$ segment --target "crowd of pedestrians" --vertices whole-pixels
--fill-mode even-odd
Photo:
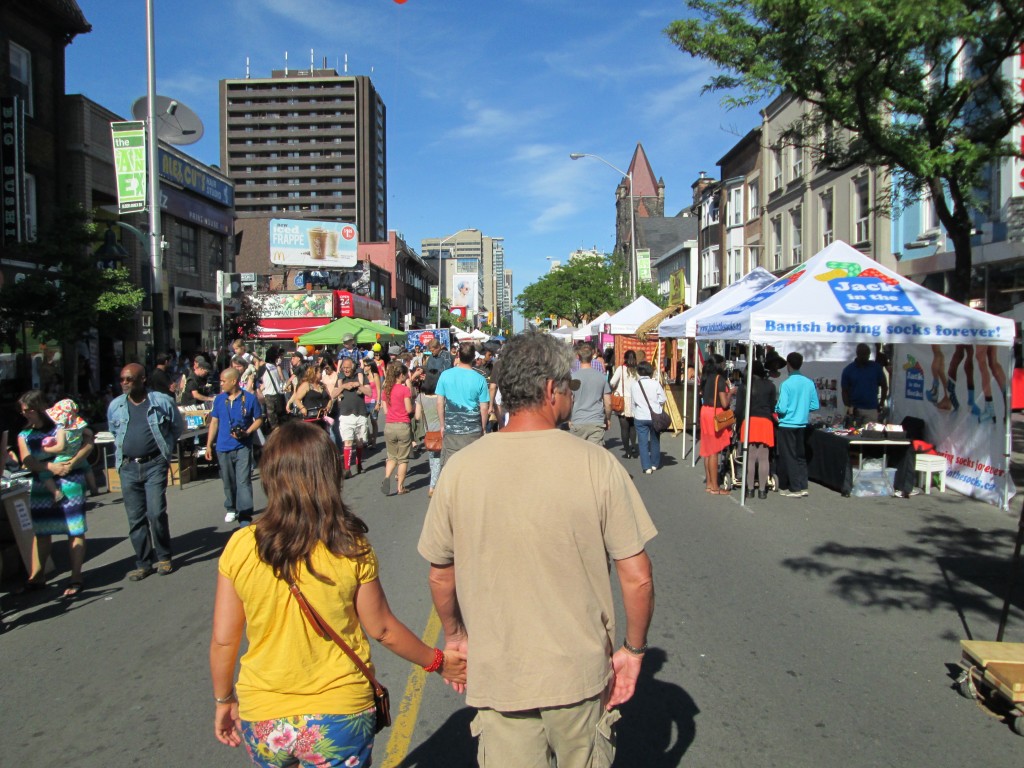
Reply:
[[[504,765],[611,766],[614,724],[636,685],[653,609],[653,576],[644,545],[656,532],[626,469],[603,446],[614,390],[627,392],[629,407],[619,418],[624,433],[639,436],[625,451],[652,473],[660,461],[650,415],[663,409],[666,397],[646,361],[622,370],[587,346],[572,351],[550,336],[528,332],[500,348],[465,342],[446,350],[438,341],[410,351],[361,348],[348,338],[337,352],[269,349],[260,358],[238,341],[229,352],[183,360],[158,354],[150,371],[132,362],[120,371],[121,392],[106,411],[135,559],[128,581],[174,573],[173,544],[167,512],[168,469],[185,429],[182,410],[207,410],[204,454],[220,469],[226,522],[239,526],[221,555],[210,654],[217,739],[230,746],[245,746],[254,763],[368,764],[373,744],[374,699],[360,666],[370,663],[369,637],[430,672],[438,672],[479,711],[475,728],[481,756],[519,754]],[[430,469],[429,506],[418,550],[430,564],[429,588],[445,631],[443,649],[428,648],[391,613],[377,577],[377,564],[366,526],[342,498],[344,479],[363,472],[381,420],[385,447],[381,488],[386,496],[409,494],[408,464],[424,452]],[[65,596],[74,598],[84,587],[86,462],[95,438],[66,402],[52,407],[42,392],[32,390],[19,401],[27,426],[18,438],[19,458],[32,475],[32,515],[37,534],[28,589],[45,587],[44,564],[54,535],[68,536],[72,569]],[[625,631],[616,635],[609,562],[613,562],[627,611]],[[251,484],[257,464],[268,505],[257,517]],[[543,632],[547,654],[538,660],[531,640]],[[243,629],[250,643],[235,680]],[[496,562],[531,564],[529,568],[492,569]],[[533,667],[529,683],[508,671]],[[571,488],[559,481],[568,474],[581,481]],[[322,641],[334,632],[342,644]]]

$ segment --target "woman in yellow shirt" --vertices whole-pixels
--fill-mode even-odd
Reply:
[[[266,512],[254,525],[235,531],[220,559],[209,661],[216,704],[215,736],[229,747],[244,743],[255,765],[366,765],[372,752],[375,718],[372,690],[365,676],[334,642],[321,638],[306,621],[287,583],[294,580],[311,605],[372,670],[367,634],[404,659],[440,673],[460,692],[465,681],[465,655],[429,648],[392,614],[378,577],[376,556],[366,537],[367,527],[341,499],[342,461],[328,434],[312,425],[298,421],[281,425],[267,441],[260,465],[262,482],[268,498]],[[249,647],[242,657],[237,685],[232,682],[244,628]]]

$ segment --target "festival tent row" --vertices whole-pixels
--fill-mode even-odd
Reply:
[[[1005,510],[1015,489],[1009,475],[1010,440],[1009,381],[997,372],[1008,367],[1015,331],[1014,321],[970,308],[917,284],[884,267],[847,244],[837,241],[771,284],[733,306],[697,319],[696,339],[736,340],[750,344],[823,343],[839,342],[890,343],[901,345],[893,363],[894,422],[908,415],[922,417],[933,434],[928,437],[950,461],[947,483],[962,493],[996,503],[1001,479],[1001,505]],[[978,363],[984,391],[991,393],[991,382],[984,375],[994,373],[1003,395],[1002,420],[999,424],[987,398],[985,408],[939,407],[951,379],[962,397],[968,390],[959,386],[959,370],[952,371],[952,360],[959,354],[962,361],[970,352]],[[932,389],[925,389],[927,375],[933,375]],[[748,366],[747,385],[748,401],[752,366]],[[1002,438],[1002,457],[996,440]],[[946,369],[947,351],[951,369]]]
[[[696,335],[697,320],[741,303],[748,299],[775,281],[776,277],[769,271],[761,267],[757,267],[739,280],[713,295],[706,300],[675,316],[662,321],[657,330],[661,338],[686,338],[687,346]],[[698,377],[695,372],[692,383],[692,401],[695,405],[698,401]],[[684,384],[683,412],[687,413],[688,393]],[[683,429],[682,458],[686,453],[686,431]],[[691,467],[696,465],[696,452],[691,456]],[[698,356],[692,357],[695,361]]]

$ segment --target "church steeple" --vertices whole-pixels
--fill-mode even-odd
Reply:
[[[641,143],[638,142],[628,170],[632,174],[633,194],[634,198],[645,197],[658,197],[658,183]]]
[[[664,198],[665,186],[663,181],[656,178],[642,145],[638,142],[628,170],[632,177],[633,188],[630,196],[629,179],[624,177],[616,189],[616,251],[624,253],[628,250],[631,232],[630,202],[632,199],[634,219],[653,218],[664,218]],[[637,247],[645,247],[643,233],[634,223],[637,233]]]

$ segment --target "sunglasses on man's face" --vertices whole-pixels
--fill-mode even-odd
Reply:
[[[120,376],[120,382],[125,383],[130,383],[136,381],[138,377],[132,376]]]

